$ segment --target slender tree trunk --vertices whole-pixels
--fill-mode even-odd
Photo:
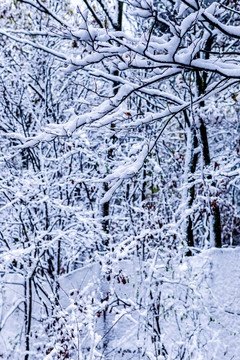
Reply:
[[[213,218],[213,225],[211,230],[213,231],[214,243],[215,247],[221,247],[221,219],[220,210],[218,205],[216,201],[211,202],[211,215]],[[207,130],[204,121],[200,117],[199,137],[201,144],[204,163],[206,167],[210,165],[211,161],[208,140]],[[193,144],[192,148],[193,154],[191,159],[190,170],[192,175],[195,173],[198,159],[198,154],[195,153],[195,151],[199,145],[199,142],[195,128],[194,127],[192,132],[193,138]],[[200,95],[204,94],[207,87],[207,73],[203,71],[202,75],[198,70],[196,73],[196,80],[198,92],[199,96]],[[194,246],[193,227],[192,220],[189,215],[187,226],[187,242],[189,247]],[[211,35],[207,40],[205,48],[206,52],[205,59],[209,59],[209,53],[211,49],[213,41],[213,37]],[[189,203],[189,207],[191,207],[193,203],[195,196],[195,187],[194,185],[190,188]],[[203,107],[205,105],[204,101],[200,102],[200,107]],[[189,251],[187,255],[191,255],[191,251]],[[186,112],[185,114],[185,121],[186,119]]]
[[[189,184],[194,181],[193,176],[196,170],[197,163],[198,159],[198,154],[196,150],[198,146],[198,140],[197,136],[196,127],[194,124],[191,124],[186,109],[184,112],[185,123],[188,129],[187,134],[187,138],[188,148],[189,146],[191,154],[189,158],[188,156],[186,167],[187,165],[187,178],[185,179]],[[186,254],[188,256],[192,255],[190,248],[194,246],[193,225],[191,215],[187,216],[186,228],[187,244],[189,248]],[[195,198],[195,185],[193,184],[187,192],[188,208],[191,208]]]
[[[105,203],[104,202],[102,211],[103,215],[103,219],[104,218],[102,223],[103,225],[103,229],[107,235],[109,232],[109,223],[110,207],[110,203],[109,201]],[[121,31],[122,29],[123,9],[123,3],[122,1],[118,1],[118,20],[116,25],[115,28],[116,31]],[[114,133],[115,131],[115,124],[111,123],[111,129],[113,133],[111,139],[113,145],[115,143],[117,139]],[[113,84],[113,91],[114,95],[117,95],[118,91],[119,82],[114,81]],[[110,148],[106,157],[110,160],[113,158],[113,148]],[[104,192],[106,193],[109,189],[108,183],[104,183]],[[114,69],[113,74],[113,75],[117,76],[119,75],[119,71]],[[106,242],[102,245],[108,246],[108,241],[104,241]],[[110,13],[109,16],[110,18]]]
[[[215,202],[212,203],[213,222],[213,229],[214,235],[215,247],[221,248],[222,246],[222,241],[221,237],[222,237],[221,223],[221,219],[220,210],[218,204]]]
[[[192,135],[191,144],[192,142],[191,151],[191,158],[189,166],[190,170],[190,175],[191,177],[190,182],[194,182],[193,176],[196,170],[197,163],[198,159],[198,154],[196,150],[198,146],[198,141],[196,131],[196,127],[192,125],[191,130],[191,137]],[[194,246],[193,227],[191,216],[189,214],[187,222],[187,243],[189,247],[193,247]],[[190,209],[195,199],[195,185],[190,186],[189,194],[188,198],[189,200],[188,205]],[[190,252],[187,254],[190,255]]]
[[[32,320],[32,279],[31,277],[27,279],[25,279],[24,284],[25,299],[24,310],[25,331],[25,348],[26,352],[24,360],[29,360],[30,342],[31,320]]]
[[[221,218],[220,209],[218,204],[215,200],[209,205],[211,205],[211,209],[210,209],[212,217],[213,217],[213,224],[212,228],[214,241],[214,246],[218,247],[222,247],[222,243],[221,236],[222,238],[221,229]],[[208,138],[206,126],[203,120],[203,119],[200,118],[200,136],[201,140],[202,148],[204,163],[205,167],[210,166],[211,163],[209,147],[208,142]],[[203,75],[203,80],[201,81],[206,82],[204,79],[205,72]],[[210,180],[212,177],[210,174],[208,177]],[[216,185],[213,181],[212,186]],[[206,83],[205,86],[207,86]]]

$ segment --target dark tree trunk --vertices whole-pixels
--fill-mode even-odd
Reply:
[[[26,352],[24,360],[29,360],[30,342],[31,320],[32,320],[32,278],[30,277],[29,279],[25,279],[24,286],[25,298],[24,311],[25,331],[25,348]]]
[[[110,207],[110,203],[109,201],[105,203],[104,202],[102,211],[103,217],[104,219],[102,223],[103,229],[107,235],[109,232],[109,225],[110,227],[109,221]],[[118,1],[118,18],[117,23],[114,27],[116,31],[121,31],[122,29],[123,9],[123,3],[122,1]],[[114,133],[115,131],[115,124],[111,123],[111,129],[113,133],[111,139],[113,145],[116,142],[117,138]],[[113,84],[113,91],[114,95],[117,95],[118,91],[119,82],[114,81]],[[106,157],[110,160],[113,158],[113,148],[110,148]],[[106,193],[109,189],[108,183],[104,183],[104,192]],[[113,70],[113,75],[118,76],[120,71],[116,70],[114,72]],[[108,246],[108,241],[106,240],[103,245]],[[109,19],[111,18],[111,14],[108,14]],[[111,23],[113,23],[112,20]]]
[[[215,200],[211,205],[211,213],[213,217],[213,228],[215,243],[215,247],[221,247],[221,217],[220,210],[218,205]],[[203,119],[199,118],[200,122],[199,135],[201,141],[204,164],[206,167],[210,165],[211,161],[208,140],[207,129]],[[196,73],[196,79],[199,96],[200,95],[204,94],[207,87],[207,73],[203,71],[202,74],[198,71]],[[192,225],[192,221],[189,215],[188,219],[187,232],[187,241],[189,247],[194,246],[194,242]],[[210,53],[211,48],[213,43],[213,38],[211,35],[206,42],[205,51],[206,49],[205,59],[209,59]],[[195,172],[198,159],[198,154],[194,154],[191,161],[190,170],[193,175]],[[195,196],[195,189],[194,184],[190,190],[189,208],[192,204]],[[193,143],[193,149],[196,149],[198,146],[198,139],[195,132],[193,135],[194,138]],[[204,101],[200,102],[200,107],[205,106]],[[185,118],[186,120],[186,113]]]

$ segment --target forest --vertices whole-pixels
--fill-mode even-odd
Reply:
[[[240,62],[240,1],[233,0],[1,0],[0,9],[0,315],[0,359],[25,360],[65,360],[240,360]]]

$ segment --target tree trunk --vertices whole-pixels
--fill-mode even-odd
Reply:
[[[110,214],[110,201],[109,201],[105,203],[104,202],[102,211],[103,217],[104,219],[102,223],[103,229],[107,235],[108,233],[109,235],[109,218],[108,218]],[[121,31],[122,29],[123,9],[123,3],[122,1],[118,1],[118,14],[117,23],[114,27],[116,31]],[[111,129],[113,132],[111,139],[113,145],[115,143],[117,139],[114,133],[115,131],[115,124],[111,123]],[[117,95],[118,91],[119,82],[114,81],[113,84],[113,91],[114,95]],[[108,151],[107,157],[110,161],[111,160],[113,156],[113,148],[110,148]],[[106,193],[109,189],[108,183],[104,183],[104,192]],[[116,70],[114,72],[113,70],[113,75],[118,76],[120,71]],[[106,240],[103,245],[108,246],[108,240]],[[108,14],[108,15],[110,19],[110,14]]]
[[[220,210],[218,205],[216,201],[211,203],[211,208],[210,210],[213,217],[213,226],[212,228],[214,241],[216,247],[221,247],[221,219]],[[199,127],[200,137],[199,135],[201,141],[204,164],[206,167],[210,165],[211,161],[209,148],[207,130],[204,121],[200,117],[200,129]],[[199,95],[204,94],[207,87],[207,73],[203,71],[202,76],[198,70],[196,73],[196,81]],[[194,242],[192,225],[192,221],[189,216],[188,220],[187,233],[187,241],[189,247],[194,246]],[[206,51],[205,59],[209,59],[209,55],[212,45],[213,41],[213,37],[211,35],[207,40],[205,49]],[[192,162],[190,168],[191,173],[194,174],[196,170],[196,167],[198,159],[198,154],[193,154]],[[195,196],[195,189],[194,184],[190,189],[190,193],[189,208],[192,204]],[[193,135],[193,149],[196,149],[198,146],[198,139],[195,132]],[[200,102],[200,107],[205,106],[204,101]]]
[[[25,299],[24,310],[25,331],[25,351],[26,349],[25,358],[23,359],[27,360],[29,359],[30,343],[31,320],[32,318],[32,279],[31,277],[27,279],[25,279],[24,284]]]

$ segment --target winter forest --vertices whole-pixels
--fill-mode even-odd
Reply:
[[[0,0],[0,359],[23,360],[120,360],[240,360],[240,60],[240,1],[233,0],[26,0]]]

